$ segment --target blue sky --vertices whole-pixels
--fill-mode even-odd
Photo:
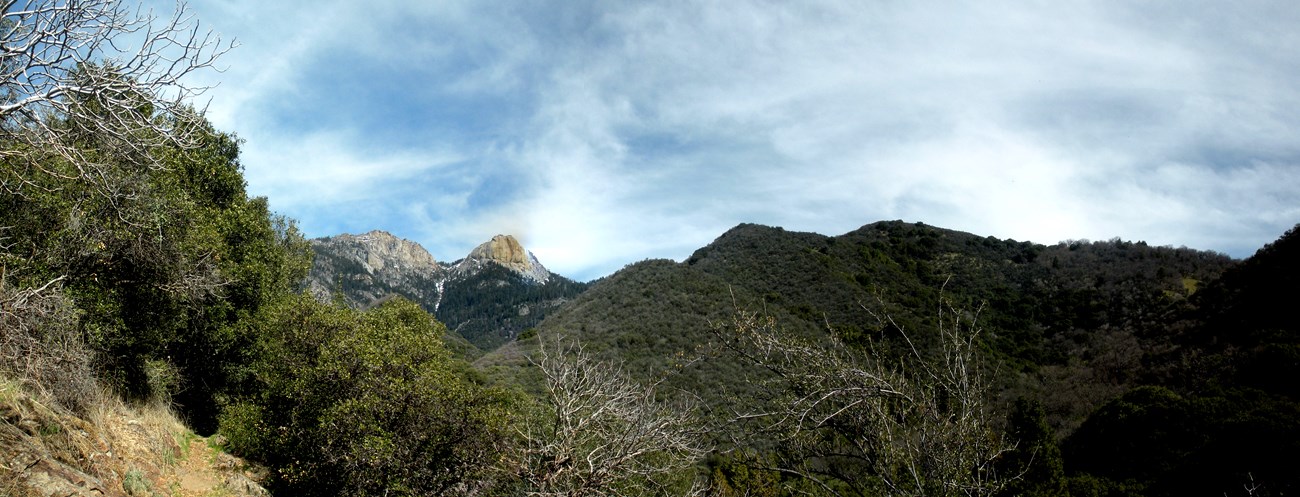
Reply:
[[[716,1],[296,1],[210,0],[188,6],[202,24],[242,44],[222,60],[228,70],[199,77],[221,85],[208,93],[210,119],[245,139],[242,160],[251,193],[265,196],[313,237],[382,229],[423,244],[440,261],[455,260],[496,233],[514,234],[552,270],[578,280],[593,279],[645,258],[681,259],[740,222],[752,222],[835,236],[876,220],[902,219],[975,233],[1051,244],[1065,239],[1125,239],[1222,251],[1244,258],[1300,221],[1300,29],[1300,8],[1289,2],[1110,2],[1006,1],[958,2],[720,0]]]

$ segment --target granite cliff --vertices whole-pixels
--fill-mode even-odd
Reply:
[[[390,298],[399,296],[416,302],[479,349],[487,351],[509,341],[525,329],[535,326],[550,312],[583,291],[587,285],[553,274],[512,235],[498,235],[476,247],[465,257],[448,264],[439,263],[420,245],[383,231],[373,231],[360,235],[345,234],[311,240],[316,257],[305,286],[321,300],[341,299],[351,307],[368,308]]]
[[[346,234],[312,240],[316,258],[307,280],[308,290],[318,298],[326,300],[333,298],[337,290],[341,290],[344,300],[355,307],[366,308],[391,295],[400,295],[417,302],[437,302],[440,295],[438,282],[445,279],[447,272],[420,244],[377,230],[359,235]]]
[[[457,262],[451,269],[452,274],[470,274],[480,269],[484,264],[494,263],[511,270],[528,280],[538,283],[546,283],[551,274],[536,258],[532,253],[528,251],[511,235],[496,235],[490,240],[480,245],[471,251],[467,257]]]

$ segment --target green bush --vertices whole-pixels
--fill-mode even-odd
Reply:
[[[414,303],[397,298],[365,313],[320,303],[303,294],[265,309],[257,323],[262,339],[253,369],[258,391],[225,409],[220,426],[234,451],[265,462],[272,468],[271,488],[289,495],[444,495],[476,487],[486,481],[502,441],[509,402],[506,393],[475,384],[464,363],[453,358],[442,343],[445,328]]]

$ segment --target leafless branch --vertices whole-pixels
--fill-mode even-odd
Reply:
[[[92,404],[99,394],[91,364],[91,352],[84,342],[76,324],[78,319],[72,303],[62,294],[60,286],[64,278],[59,276],[37,287],[17,289],[10,286],[4,273],[0,270],[0,369],[22,380],[29,388],[45,397],[57,400],[60,405],[75,410],[80,410]]]
[[[104,196],[121,194],[107,178],[108,161],[121,162],[133,167],[161,168],[153,152],[159,145],[193,148],[198,136],[191,117],[202,113],[190,104],[210,87],[187,85],[186,76],[214,66],[216,60],[236,45],[209,31],[202,31],[181,1],[169,18],[112,0],[4,0],[0,29],[0,159],[13,165],[13,173],[0,179],[0,190],[16,195],[41,185],[42,176],[86,181]]]
[[[680,488],[676,480],[707,452],[691,406],[656,401],[654,388],[641,385],[631,380],[619,367],[596,360],[578,344],[559,341],[548,345],[544,340],[536,358],[530,359],[545,375],[546,402],[536,419],[518,428],[524,446],[517,465],[529,496],[594,496],[621,495],[634,488],[638,495],[662,494],[681,495],[685,492],[700,492],[702,487],[695,483],[688,489]]]
[[[776,374],[764,383],[764,390],[783,393],[737,411],[733,420],[744,423],[762,436],[776,438],[789,456],[781,470],[807,477],[837,494],[938,495],[988,495],[1001,488],[1002,480],[994,471],[993,462],[1009,448],[995,429],[985,402],[987,388],[978,352],[977,313],[961,313],[942,300],[938,312],[940,346],[936,357],[925,356],[889,316],[878,316],[906,342],[910,357],[890,357],[873,343],[857,351],[838,341],[833,334],[822,343],[781,330],[772,318],[738,307],[730,323],[714,326],[715,337],[725,349]],[[828,485],[831,479],[843,485]]]

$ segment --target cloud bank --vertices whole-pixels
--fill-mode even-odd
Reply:
[[[190,7],[206,26],[242,40],[211,98],[211,118],[246,139],[243,159],[250,188],[315,236],[382,228],[424,244],[438,259],[456,259],[495,233],[514,233],[554,271],[579,279],[598,277],[644,257],[682,258],[738,222],[753,222],[836,235],[880,219],[903,219],[987,235],[1046,243],[1075,238],[1121,238],[1223,251],[1242,258],[1300,221],[1300,31],[1300,11],[1283,2],[982,2],[958,7],[941,2],[840,1],[604,2],[279,2],[270,7],[250,0],[229,0]]]

